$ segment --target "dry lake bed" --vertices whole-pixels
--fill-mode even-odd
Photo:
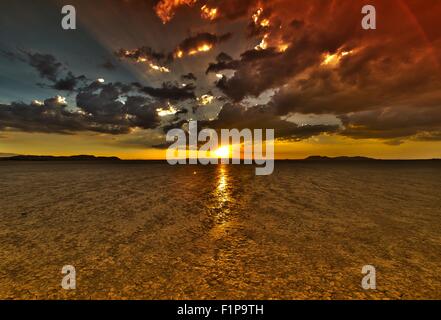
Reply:
[[[354,162],[338,163],[306,162],[278,162],[272,176],[255,176],[253,166],[188,166],[174,167],[161,163],[137,162],[23,162],[1,161],[0,169],[0,299],[406,299],[441,299],[441,162]],[[69,292],[61,288],[61,269],[66,264],[76,268],[77,289]],[[377,290],[367,291],[361,287],[363,265],[373,265],[376,269]]]

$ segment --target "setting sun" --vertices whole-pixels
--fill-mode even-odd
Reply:
[[[228,146],[225,146],[221,147],[214,152],[215,156],[219,158],[229,158],[231,153],[230,151],[230,147]]]

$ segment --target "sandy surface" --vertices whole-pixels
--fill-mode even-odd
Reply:
[[[277,163],[274,175],[267,177],[255,177],[253,167],[236,166],[212,167],[171,167],[165,164],[131,163],[18,163],[0,162],[0,299],[42,298],[47,299],[255,299],[334,299],[441,298],[441,165],[433,163],[318,164],[310,163]],[[366,291],[361,288],[361,268],[369,263],[377,268],[377,291]],[[77,291],[66,291],[60,287],[63,265],[75,265],[77,273]]]

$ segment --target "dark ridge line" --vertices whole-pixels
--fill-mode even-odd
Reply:
[[[110,157],[87,155],[61,156],[47,156],[25,155],[14,155],[16,156],[4,157],[0,157],[0,161],[101,161],[124,162],[162,162],[166,163],[168,161],[164,159],[136,159],[124,160],[117,157],[116,156]],[[318,156],[311,156],[304,159],[276,159],[275,162],[348,162],[404,162],[427,161],[441,161],[441,159],[433,158],[435,159],[380,159],[358,156],[353,157],[345,156],[336,157]]]

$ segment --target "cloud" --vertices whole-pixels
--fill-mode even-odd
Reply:
[[[133,84],[138,90],[138,91],[148,95],[152,97],[160,99],[177,101],[181,100],[194,99],[196,98],[195,92],[195,86],[191,84],[184,86],[180,86],[179,84],[175,83],[168,82],[164,82],[161,87],[157,88],[149,86],[143,86],[137,82]]]
[[[225,70],[235,70],[239,69],[241,62],[237,60],[233,60],[233,58],[227,54],[223,52],[221,52],[216,58],[216,63],[210,63],[206,71],[206,74],[213,73],[218,73]]]
[[[402,141],[407,138],[426,137],[435,140],[440,129],[441,123],[441,113],[438,111],[441,105],[441,78],[438,72],[434,68],[430,52],[422,50],[410,49],[404,51],[388,52],[392,48],[378,46],[361,48],[353,53],[343,57],[336,66],[327,67],[319,66],[313,67],[307,77],[293,80],[277,91],[272,100],[277,114],[284,115],[296,112],[306,114],[334,114],[342,120],[345,127],[341,134],[352,138],[363,139],[373,138],[382,139],[389,143],[398,138]]]
[[[179,119],[171,123],[160,123],[163,128],[181,125],[195,114],[190,111],[197,106],[196,96],[211,91],[218,101],[227,101],[216,120],[203,122],[209,127],[273,127],[281,139],[299,139],[326,132],[357,138],[377,138],[392,144],[405,139],[439,139],[441,94],[441,36],[438,13],[441,8],[439,1],[429,0],[423,2],[414,0],[393,1],[371,0],[379,15],[377,30],[366,31],[361,28],[361,7],[367,2],[363,0],[343,1],[238,0],[196,1],[155,1],[131,0],[154,8],[165,23],[175,16],[175,23],[155,29],[173,33],[168,42],[158,41],[158,47],[164,48],[164,53],[147,46],[132,50],[121,49],[115,53],[119,58],[134,62],[145,63],[170,74],[148,74],[159,86],[141,83],[129,85],[117,84],[108,87],[94,83],[84,89],[83,77],[70,72],[51,55],[30,53],[23,56],[50,87],[59,90],[78,91],[77,106],[89,116],[80,118],[89,129],[92,119],[99,130],[125,132],[136,126],[149,128],[157,126],[154,114],[155,106],[164,106],[167,101],[178,101],[186,107],[178,112]],[[341,120],[344,127],[322,125],[300,126],[285,120],[293,114],[312,115],[331,115]],[[223,51],[209,65],[206,59],[178,59],[212,50],[215,55],[218,46]],[[198,109],[198,119],[212,119],[221,106],[214,104]],[[217,9],[214,22],[198,19],[202,5]],[[178,41],[185,30],[168,30],[172,28],[187,28],[192,35],[182,41]],[[214,87],[211,73],[224,73],[216,83]],[[215,30],[234,32],[235,40],[218,45],[232,37],[231,33],[222,34]],[[7,59],[17,59],[18,55],[2,52]],[[180,85],[185,80],[196,83],[185,86]],[[168,69],[169,65],[180,73],[174,74]],[[142,22],[134,24],[138,33]],[[3,111],[10,109],[10,105],[2,105]],[[16,116],[16,120],[30,121]],[[188,115],[183,114],[184,110],[190,110]],[[203,69],[209,75],[204,78]],[[73,112],[69,107],[65,112]],[[137,41],[145,39],[142,35]]]
[[[153,69],[168,73],[170,70],[166,66],[173,62],[175,59],[179,59],[185,56],[206,52],[211,50],[218,44],[227,41],[233,36],[230,32],[219,36],[208,32],[203,32],[186,38],[179,43],[172,52],[166,53],[158,52],[148,46],[144,46],[136,49],[126,49],[122,48],[115,52],[116,56],[121,59],[126,59],[138,63],[143,63],[148,65]]]
[[[220,43],[224,42],[228,40],[232,37],[232,33],[227,33],[219,36],[214,34],[204,32],[206,33],[199,33],[193,36],[191,36],[183,40],[177,47],[174,52],[174,58],[180,58],[186,55],[193,55],[201,52],[205,52],[210,50],[216,45]]]
[[[68,106],[64,98],[58,97],[48,99],[43,102],[37,101],[27,104],[20,102],[14,102],[10,104],[0,104],[0,130],[18,130],[28,132],[38,132],[68,134],[85,131],[97,132],[111,134],[123,134],[130,133],[134,128],[150,129],[158,127],[160,123],[154,102],[144,96],[127,95],[132,87],[119,83],[102,84],[98,82],[94,82],[80,90],[76,98],[77,107]]]
[[[18,102],[14,102],[9,105],[0,104],[0,130],[13,129],[28,132],[61,133],[67,133],[73,131],[84,131],[88,129],[89,122],[83,114],[75,112],[70,112],[67,108],[66,104],[59,99],[55,98],[46,99],[43,103],[35,102],[28,104]]]
[[[104,69],[105,69],[109,71],[113,71],[117,69],[116,65],[113,63],[111,59],[107,59],[102,63],[97,66]]]
[[[301,126],[289,121],[282,119],[274,113],[274,109],[269,106],[255,106],[248,108],[238,104],[227,103],[222,108],[216,120],[203,122],[200,125],[215,129],[231,129],[235,128],[240,130],[245,129],[275,129],[275,138],[285,140],[300,140],[324,133],[335,133],[341,128],[337,125],[305,125]]]
[[[399,108],[389,107],[388,108],[378,109],[347,114],[340,116],[345,128],[341,133],[342,135],[357,139],[373,138],[382,139],[395,139],[410,137],[414,137],[419,140],[440,140],[441,124],[441,112],[440,108],[424,108],[402,107]]]
[[[207,73],[218,73],[225,70],[233,70],[232,77],[222,77],[216,84],[228,98],[237,103],[249,98],[257,98],[263,93],[271,90],[276,93],[270,101],[270,108],[278,117],[294,113],[311,114],[334,114],[344,121],[345,129],[340,133],[350,137],[390,139],[420,137],[434,139],[438,138],[440,113],[436,110],[441,106],[441,75],[440,71],[441,51],[441,34],[432,31],[431,25],[436,24],[436,19],[430,12],[428,5],[420,5],[412,0],[403,4],[410,6],[418,21],[425,21],[425,30],[420,26],[416,27],[414,19],[404,19],[405,10],[390,3],[374,1],[377,11],[387,15],[387,19],[379,20],[379,28],[371,32],[362,30],[360,26],[362,1],[355,1],[338,3],[317,1],[304,1],[294,2],[281,0],[264,2],[262,16],[255,20],[269,19],[262,25],[277,26],[278,28],[264,28],[260,25],[248,36],[265,36],[260,44],[253,50],[247,50],[236,60],[225,54],[207,67]],[[408,116],[406,122],[401,116]]]
[[[154,8],[156,13],[160,19],[161,19],[164,24],[170,21],[174,16],[177,9],[182,6],[192,6],[198,1],[196,0],[159,0],[155,6]]]
[[[72,74],[72,72],[68,72],[67,76],[66,77],[57,79],[53,84],[49,86],[50,88],[61,91],[69,91],[69,92],[73,91],[77,88],[80,83],[82,83],[88,79],[83,75],[77,77]]]
[[[197,77],[192,73],[187,73],[189,74],[182,75],[181,78],[182,79],[184,80],[195,81],[197,80]]]
[[[37,70],[41,78],[46,79],[53,82],[57,82],[58,73],[62,70],[63,64],[57,61],[57,60],[53,55],[36,53],[26,52],[28,59],[29,65],[33,67],[36,71]]]
[[[144,129],[156,128],[159,124],[159,119],[157,115],[155,106],[152,100],[144,96],[138,96],[128,95],[132,88],[127,85],[119,83],[102,84],[95,82],[86,87],[81,89],[76,98],[77,107],[84,111],[87,114],[93,117],[96,122],[103,124],[110,128],[109,133],[127,133],[133,128],[138,127]]]
[[[160,52],[156,52],[152,47],[144,46],[139,48],[131,50],[125,49],[122,48],[115,52],[115,54],[118,58],[122,58],[134,61],[135,62],[146,62],[159,63],[170,62],[170,56]]]
[[[252,11],[258,8],[262,1],[256,0],[243,0],[239,1],[231,0],[220,0],[218,1],[214,0],[210,0],[206,3],[212,7],[217,7],[219,11],[219,18],[225,18],[223,19],[233,20],[238,19],[244,17],[248,17]]]
[[[255,9],[261,1],[257,0],[209,0],[207,1],[199,1],[202,4],[196,8],[200,11],[203,6],[210,8],[216,9],[216,20],[223,19],[234,20],[248,15],[251,9]],[[155,12],[160,19],[165,24],[171,21],[180,7],[195,7],[198,2],[198,0],[159,0],[154,7]]]
[[[8,56],[15,56],[19,61],[27,63],[36,70],[41,78],[47,80],[52,83],[50,85],[42,83],[37,84],[43,87],[48,87],[60,91],[66,91],[71,92],[76,90],[79,84],[87,80],[87,79],[84,75],[76,76],[69,70],[65,76],[59,75],[62,71],[66,70],[66,66],[57,60],[53,55],[49,54],[34,53],[23,51],[23,52],[28,59],[22,58],[20,54],[11,52]]]
[[[275,48],[269,48],[265,50],[248,50],[241,54],[241,60],[233,60],[231,57],[224,53],[219,54],[216,59],[218,61],[215,63],[210,63],[206,71],[206,74],[211,73],[218,73],[222,71],[229,70],[239,70],[243,68],[246,64],[251,64],[261,59],[265,59],[277,57],[282,54]],[[247,96],[239,92],[234,92],[235,88],[231,88],[232,84],[225,77],[218,83],[218,87],[223,90],[226,94],[235,100],[239,101]],[[244,88],[240,86],[239,90],[243,90]],[[258,95],[256,92],[256,96]]]
[[[199,1],[201,6],[198,7],[198,10],[204,6],[209,8],[216,9],[216,15],[214,20],[235,20],[247,16],[249,16],[252,11],[261,6],[263,2],[259,0],[239,0],[241,1],[233,0],[210,0],[206,1]],[[161,3],[168,4],[168,10],[171,14],[166,15],[167,19],[163,19],[162,15],[158,14],[163,21],[168,22],[173,18],[176,8],[186,5],[189,6],[194,6],[198,1],[196,0],[162,0]],[[201,16],[203,17],[201,10]],[[175,6],[170,5],[174,4]]]

